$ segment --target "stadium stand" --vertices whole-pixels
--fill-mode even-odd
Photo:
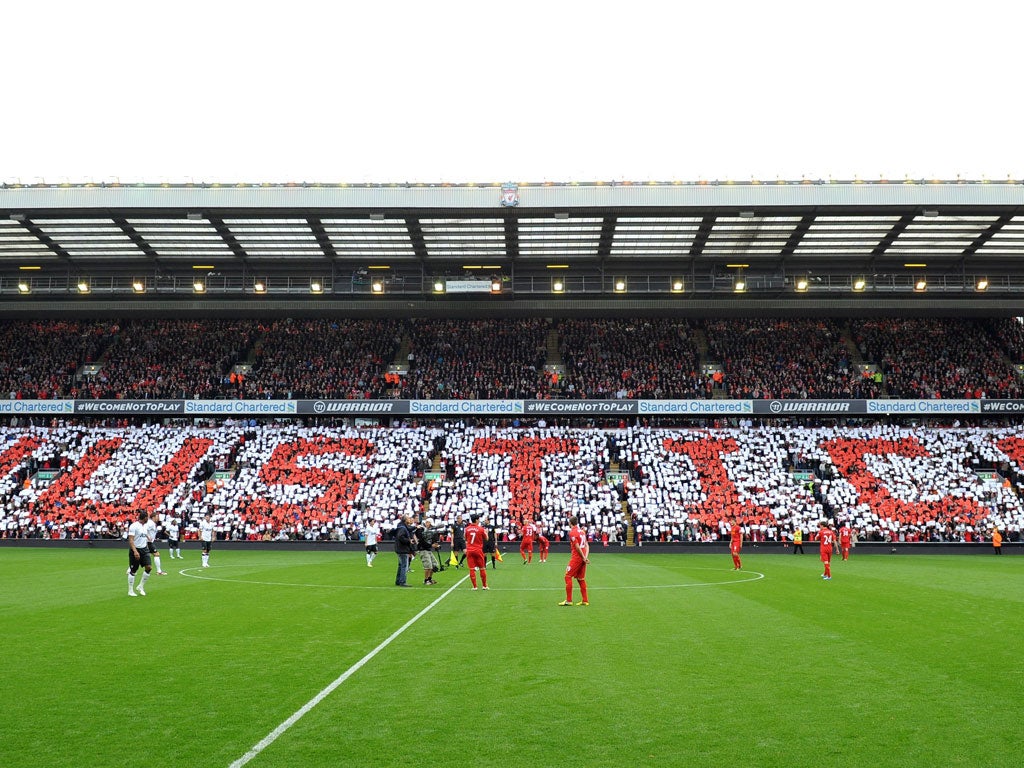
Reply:
[[[1002,349],[980,324],[971,320],[940,318],[870,319],[851,322],[851,333],[865,355],[881,366],[889,396],[904,398],[1018,398],[1022,391],[1019,377],[1007,360],[1007,349]],[[1006,332],[1004,336],[1013,345],[1015,339]]]
[[[525,518],[534,518],[555,540],[564,537],[567,513],[577,514],[597,537],[617,541],[630,526],[640,541],[705,541],[724,537],[730,520],[741,520],[749,539],[784,541],[797,526],[811,534],[823,518],[848,521],[864,539],[972,541],[996,524],[1016,541],[1024,524],[1024,509],[1016,485],[1024,455],[1024,436],[1020,427],[907,428],[886,424],[851,427],[770,427],[699,430],[634,426],[611,430],[578,427],[512,428],[451,423],[435,426],[376,428],[308,427],[293,421],[259,426],[230,421],[213,428],[157,424],[113,428],[73,426],[0,428],[0,528],[4,537],[117,537],[140,506],[181,518],[191,532],[199,512],[212,511],[219,535],[225,538],[353,538],[371,516],[391,526],[400,514],[425,510],[442,523],[479,511],[509,536]],[[448,468],[442,480],[428,482],[422,469],[433,465]],[[616,482],[611,470],[621,470],[627,478]]]
[[[206,399],[231,396],[234,389],[228,380],[232,366],[240,360],[254,339],[256,327],[251,321],[189,320],[148,320],[132,319],[112,326],[113,341],[101,359],[102,367],[88,387],[88,396],[99,398],[132,398],[143,399],[188,398]]]
[[[559,390],[563,397],[604,399],[648,397],[677,399],[707,397],[709,393],[707,378],[700,374],[700,355],[694,328],[689,321],[663,318],[648,318],[632,320],[603,319],[563,320],[557,326],[560,350],[566,369],[566,378]]]
[[[724,365],[724,385],[729,398],[856,398],[877,397],[879,386],[855,368],[843,339],[843,329],[837,321],[830,319],[774,319],[709,320],[704,325],[712,354]]]
[[[965,319],[854,319],[847,323],[831,319],[720,319],[697,322],[673,319],[602,319],[549,321],[541,319],[440,320],[354,319],[250,320],[0,321],[0,391],[9,399],[89,398],[186,399],[240,398],[263,399],[322,398],[355,399],[398,397],[428,399],[563,398],[574,399],[659,398],[876,398],[1016,398],[1024,392],[1015,364],[1024,361],[1024,330],[1016,319],[982,322]],[[877,364],[883,375],[878,383],[864,371]],[[718,380],[703,367],[710,363],[721,367]],[[252,366],[248,373],[235,375],[237,364]],[[92,375],[81,368],[94,362],[99,370]],[[388,380],[392,365],[404,375]]]
[[[0,321],[0,393],[10,399],[43,399],[84,396],[83,388],[74,381],[80,366],[97,361],[104,348],[109,345],[116,330],[116,324],[97,321],[54,320],[50,321]]]
[[[496,399],[516,397],[538,397],[545,391],[544,367],[546,356],[546,340],[549,324],[547,320],[533,318],[504,320],[417,320],[410,324],[410,352],[407,358],[409,368],[402,391],[404,396],[422,399]]]
[[[322,398],[357,399],[391,397],[395,389],[384,379],[388,366],[395,358],[403,339],[404,327],[398,320],[306,319],[299,320],[285,319],[257,324],[258,340],[252,353],[253,369],[251,376],[244,378],[237,390],[239,396],[261,399]]]

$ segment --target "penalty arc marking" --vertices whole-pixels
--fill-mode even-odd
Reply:
[[[394,587],[373,585],[359,585],[267,581],[251,579],[222,577],[206,573],[190,573],[200,568],[179,569],[181,575],[200,580],[258,585],[323,589],[381,590],[390,591]],[[591,589],[600,592],[616,591],[707,587],[749,583],[765,579],[765,574],[754,571],[742,571],[743,578],[734,578],[725,580],[660,584],[647,584],[632,586],[617,586],[591,587]],[[550,587],[517,587],[503,588],[499,586],[496,591],[503,592],[538,592],[561,591],[561,585],[554,585]],[[696,568],[692,570],[705,570],[722,573],[722,569]],[[467,576],[463,576],[459,583],[464,582]],[[218,568],[229,568],[233,566],[220,566]]]

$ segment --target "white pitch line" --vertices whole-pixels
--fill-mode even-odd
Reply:
[[[382,642],[317,694],[302,707],[278,726],[240,758],[232,763],[228,768],[240,768],[249,762],[275,741],[293,725],[356,672],[371,660],[460,585],[468,578],[467,574]]]

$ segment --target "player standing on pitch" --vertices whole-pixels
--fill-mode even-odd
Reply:
[[[851,547],[852,535],[852,530],[847,522],[844,522],[838,532],[838,537],[841,554],[841,559],[848,562]]]
[[[589,545],[585,531],[579,527],[579,522],[577,516],[571,516],[569,520],[571,527],[569,534],[571,556],[565,575],[566,600],[558,604],[562,606],[573,606],[573,589],[572,580],[576,579],[580,587],[581,601],[575,605],[589,606],[586,579],[586,567],[589,562]]]
[[[737,520],[734,520],[731,527],[730,536],[730,550],[734,566],[734,570],[741,570],[742,566],[740,554],[742,548],[743,538],[742,528]]]
[[[161,560],[157,545],[157,540],[159,528],[159,512],[154,512],[146,523],[146,527],[148,538],[147,548],[151,556],[156,567],[157,575],[168,575],[162,569],[161,564]]]
[[[824,572],[821,579],[828,580],[832,580],[830,564],[833,548],[836,538],[835,534],[828,525],[827,521],[823,521],[817,535],[818,537],[820,549],[820,556],[824,566]]]
[[[532,562],[534,547],[534,539],[537,529],[532,520],[533,519],[527,518],[522,526],[521,533],[522,538],[520,548],[520,552],[524,565]]]
[[[550,548],[550,543],[548,538],[544,534],[543,530],[538,525],[537,532],[537,538],[540,563],[546,563]]]
[[[129,548],[128,589],[128,595],[134,597],[138,595],[146,596],[145,584],[149,577],[152,569],[148,545],[149,539],[146,524],[150,515],[145,511],[139,511],[136,521],[130,525],[127,536]],[[136,573],[141,566],[144,570],[139,586],[135,588]]]
[[[487,531],[479,522],[480,516],[472,513],[470,525],[466,526],[464,530],[466,545],[467,564],[473,591],[477,590],[477,570],[479,572],[482,588],[488,591],[486,569],[486,560],[484,552],[484,544],[488,537]]]

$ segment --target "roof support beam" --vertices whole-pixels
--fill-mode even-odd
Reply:
[[[690,249],[690,256],[695,259],[702,255],[710,234],[714,226],[717,216],[715,215],[705,215],[696,234]]]
[[[113,221],[130,239],[151,261],[156,262],[159,258],[157,253],[144,237],[142,237],[126,219],[114,217]]]
[[[961,261],[961,266],[966,266],[966,262],[968,257],[973,255],[996,234],[1000,232],[1003,228],[1013,220],[1014,216],[1011,214],[1004,214],[995,221],[984,231],[964,250]]]
[[[613,216],[606,216],[603,220],[598,243],[597,254],[598,261],[603,265],[607,260],[610,255],[615,232],[617,224],[617,217]]]
[[[26,218],[19,221],[20,225],[27,231],[50,249],[51,252],[67,264],[71,265],[71,258],[67,251],[58,244],[37,226],[32,220]]]
[[[329,259],[333,265],[337,258],[337,253],[331,241],[324,228],[320,218],[308,217],[306,220],[318,243],[325,257]]]
[[[506,256],[513,261],[518,258],[519,254],[518,218],[509,214],[504,221],[504,236]]]
[[[914,220],[916,214],[905,214],[896,222],[871,253],[872,258],[884,255],[887,250]]]
[[[790,256],[794,253],[816,218],[816,215],[805,215],[791,233],[781,251],[783,257]]]
[[[420,220],[414,217],[406,217],[404,220],[414,252],[422,265],[426,265],[428,254]]]
[[[235,256],[244,264],[248,262],[248,257],[244,249],[221,218],[207,215],[207,219],[222,239],[229,247]]]

